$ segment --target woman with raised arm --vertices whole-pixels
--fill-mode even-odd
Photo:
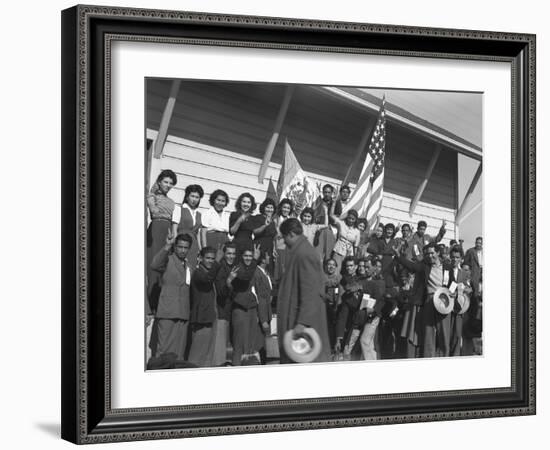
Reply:
[[[350,209],[343,220],[334,215],[334,208],[332,208],[330,212],[330,218],[338,229],[338,235],[336,243],[334,247],[332,257],[337,263],[339,270],[342,268],[342,261],[348,256],[355,256],[360,243],[360,232],[356,225],[358,218],[358,214],[356,210]]]

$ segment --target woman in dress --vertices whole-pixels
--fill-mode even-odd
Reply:
[[[171,170],[167,170],[162,171],[157,178],[146,198],[151,221],[147,230],[147,264],[148,302],[149,312],[154,314],[158,303],[158,297],[160,293],[160,278],[158,272],[151,269],[151,263],[155,255],[164,247],[169,230],[175,231],[175,227],[173,224],[173,218],[175,203],[172,199],[167,196],[168,192],[177,184],[177,178],[175,173]]]
[[[300,220],[302,224],[303,234],[307,239],[313,247],[316,235],[321,229],[328,227],[328,215],[324,215],[324,223],[318,224],[315,219],[315,213],[312,207],[307,207],[303,209],[300,215]]]
[[[247,192],[240,195],[237,200],[235,206],[236,210],[232,212],[229,218],[229,229],[230,233],[233,237],[233,241],[237,246],[237,257],[239,258],[245,249],[252,248],[253,244],[252,235],[255,228],[255,224],[252,218],[252,214],[256,207],[255,198],[249,193]]]
[[[276,222],[277,234],[275,238],[275,244],[274,255],[275,259],[274,278],[276,283],[279,283],[284,271],[287,251],[285,243],[280,230],[280,225],[294,214],[294,204],[289,198],[283,198],[278,205]]]
[[[198,232],[201,227],[201,214],[198,210],[201,198],[205,195],[203,189],[200,185],[188,185],[185,190],[185,194],[183,202],[179,210],[179,219],[175,214],[178,223],[177,234],[189,234],[193,238],[193,242],[187,254],[187,261],[191,269],[195,269],[197,265],[198,254],[200,250],[200,246],[198,240]]]
[[[259,245],[260,251],[262,255],[268,253],[270,262],[267,267],[267,272],[271,275],[273,275],[273,264],[271,263],[272,259],[275,240],[275,236],[277,235],[277,230],[275,220],[275,216],[276,204],[274,200],[270,198],[266,198],[259,207],[260,214],[254,216],[255,227],[253,231],[254,237],[254,245]]]
[[[343,260],[348,256],[355,256],[360,242],[360,232],[356,225],[358,218],[358,214],[356,210],[350,209],[343,220],[335,216],[331,210],[331,216],[330,216],[338,230],[338,235],[336,243],[334,247],[332,257],[337,263],[339,270],[341,269]]]
[[[202,215],[201,220],[203,228],[201,230],[201,243],[202,247],[208,246],[217,249],[223,246],[229,239],[229,212],[223,210],[229,202],[228,194],[224,190],[216,189],[210,196],[209,201],[211,208]]]

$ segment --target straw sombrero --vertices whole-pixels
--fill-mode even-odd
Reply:
[[[289,330],[284,334],[283,343],[284,349],[289,358],[294,361],[300,363],[306,363],[314,361],[320,355],[322,344],[319,334],[312,328],[305,328],[302,334],[294,334],[294,330]]]
[[[453,310],[454,306],[454,298],[448,288],[444,287],[440,287],[435,291],[433,299],[433,303],[435,308],[440,314],[447,315]]]

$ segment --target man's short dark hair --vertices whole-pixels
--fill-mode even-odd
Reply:
[[[449,255],[453,256],[451,255],[454,253],[459,253],[459,254],[461,258],[465,255],[463,255],[463,251],[461,247],[457,245],[455,245],[450,248]]]
[[[401,227],[402,232],[405,229],[403,228],[408,228],[409,230],[410,231],[411,231],[411,227],[408,223],[404,223]]]
[[[354,263],[354,265],[357,265],[357,261],[354,256],[346,256],[343,261],[342,263],[342,267],[346,268],[347,263],[351,262],[350,261]]]
[[[431,248],[433,248],[435,252],[438,252],[437,244],[433,242],[431,242],[429,243],[423,247],[423,253],[425,253]]]
[[[427,224],[424,220],[420,220],[417,225],[418,228],[423,227],[427,228]]]
[[[333,192],[334,192],[334,188],[333,186],[329,184],[325,184],[322,188],[322,192],[323,191],[328,188],[329,189]]]
[[[237,248],[237,247],[236,243],[231,241],[232,242],[226,242],[223,247],[223,248],[224,254],[228,248],[232,248],[236,250]]]
[[[175,240],[175,245],[177,245],[179,241],[184,241],[189,243],[189,246],[191,246],[193,241],[192,237],[188,234],[187,233],[183,234],[178,234]]]
[[[388,223],[384,226],[384,230],[391,229],[395,231],[395,225],[392,223]]]
[[[203,257],[207,255],[208,254],[214,254],[214,256],[217,252],[216,249],[210,246],[205,246],[207,247],[203,247],[200,252],[200,256]]]
[[[349,186],[350,185],[343,185],[340,190],[341,191],[348,190],[346,191],[351,192],[351,190]]]
[[[303,228],[301,222],[296,218],[289,218],[283,222],[280,226],[280,231],[283,236],[287,236],[288,234],[293,233],[296,235],[303,235]]]
[[[478,240],[483,240],[482,236],[478,236],[478,238],[477,236],[475,240],[477,241]]]

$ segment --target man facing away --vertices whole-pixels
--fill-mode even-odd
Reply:
[[[283,277],[279,288],[277,306],[277,327],[279,336],[280,356],[280,363],[291,363],[292,361],[286,353],[283,344],[283,337],[288,330],[292,330],[296,334],[303,332],[304,328],[310,327],[316,330],[321,339],[321,352],[314,362],[330,361],[330,352],[325,305],[323,298],[322,269],[318,254],[303,234],[302,225],[298,219],[290,218],[281,224],[280,230],[289,252]]]

